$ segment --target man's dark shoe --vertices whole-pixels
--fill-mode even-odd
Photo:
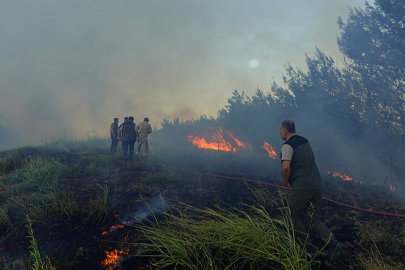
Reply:
[[[327,257],[330,262],[336,261],[341,255],[341,251],[343,248],[343,244],[335,239],[329,246],[328,248]]]

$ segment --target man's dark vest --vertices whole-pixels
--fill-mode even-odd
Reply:
[[[292,135],[284,144],[290,145],[294,151],[290,167],[290,175],[288,180],[290,184],[294,190],[305,190],[320,189],[322,186],[321,178],[317,167],[312,149],[307,139],[301,136],[297,135]]]
[[[136,141],[135,124],[130,122],[126,123],[123,123],[122,128],[122,141]]]

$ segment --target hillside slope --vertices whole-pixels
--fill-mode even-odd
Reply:
[[[108,151],[108,141],[102,139],[85,142],[52,143],[38,147],[25,147],[0,153],[0,257],[8,269],[29,269],[33,264],[38,263],[60,269],[147,269],[159,264],[159,253],[149,245],[150,239],[144,232],[158,224],[172,224],[174,219],[179,227],[193,219],[205,222],[204,216],[198,216],[202,209],[213,209],[225,216],[236,211],[238,216],[252,217],[259,222],[267,223],[255,216],[256,207],[263,207],[271,220],[283,221],[283,205],[288,191],[272,186],[243,181],[243,179],[259,180],[268,183],[279,184],[277,165],[265,166],[269,161],[251,156],[197,150],[181,151],[167,147],[156,147],[150,157],[137,157],[134,162],[124,164],[120,154],[111,155]],[[307,253],[295,247],[290,250],[298,251],[296,260],[303,260],[313,269],[403,269],[403,246],[405,242],[405,227],[403,218],[379,215],[358,211],[325,201],[323,219],[345,246],[341,260],[333,264],[328,262],[322,250],[312,261]],[[351,205],[386,212],[404,214],[405,204],[391,192],[384,189],[341,180],[324,174],[324,197]],[[280,268],[282,257],[274,259],[259,259],[261,269]],[[216,262],[219,270],[229,261],[223,257],[221,262]],[[213,254],[218,254],[214,245],[209,247],[212,258],[216,259]],[[310,238],[313,245],[322,248],[317,238]],[[190,247],[197,243],[201,239],[189,238]],[[207,230],[206,235],[211,232],[207,226],[195,228],[199,230]],[[238,260],[239,265],[245,265],[246,261]],[[257,244],[253,241],[245,247]],[[205,219],[212,221],[208,214]],[[228,231],[218,231],[225,235]],[[280,234],[287,232],[287,227]]]

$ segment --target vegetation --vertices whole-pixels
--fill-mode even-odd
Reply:
[[[145,253],[151,254],[144,256],[154,257],[153,266],[159,269],[167,267],[182,269],[259,269],[267,266],[276,269],[310,269],[319,262],[295,241],[291,220],[287,207],[280,208],[280,216],[274,217],[268,212],[264,205],[254,206],[246,206],[247,210],[241,210],[233,206],[219,207],[215,209],[193,207],[189,205],[181,205],[186,210],[175,209],[170,213],[165,213],[165,221],[157,221],[141,225],[137,227],[145,236],[148,241],[140,245],[146,247]]]
[[[30,240],[31,246],[30,244],[30,249],[31,269],[34,270],[52,270],[54,269],[48,257],[45,262],[42,260],[41,255],[38,249],[38,245],[34,234],[33,225],[33,221],[27,216],[26,221],[27,219],[27,223],[26,228],[27,226],[29,236],[28,237]]]
[[[109,155],[109,140],[96,134],[89,134],[87,141],[63,136],[46,138],[40,147],[24,147],[0,153],[0,248],[8,248],[26,236],[28,231],[30,243],[27,247],[29,259],[21,262],[35,270],[53,266],[63,269],[80,269],[78,265],[68,267],[52,257],[43,261],[32,226],[36,224],[36,234],[50,240],[51,233],[64,235],[84,229],[86,235],[79,235],[73,250],[55,251],[81,258],[78,264],[101,258],[95,247],[86,248],[83,239],[91,239],[98,246],[128,245],[135,249],[128,258],[145,259],[157,268],[212,269],[268,268],[281,269],[311,269],[320,265],[326,269],[339,269],[332,265],[327,265],[322,258],[322,249],[311,256],[306,249],[295,242],[288,211],[265,196],[256,193],[256,201],[247,203],[246,187],[204,174],[211,168],[231,168],[227,172],[235,176],[240,172],[235,169],[247,162],[228,155],[226,162],[213,155],[208,167],[199,162],[205,157],[190,147],[188,156],[169,149],[160,153],[160,161],[137,158],[134,163],[124,163],[120,155]],[[352,164],[365,163],[362,173],[374,176],[373,168],[386,171],[387,178],[396,180],[397,192],[404,191],[403,180],[405,169],[401,163],[405,147],[404,138],[405,55],[403,17],[405,6],[401,1],[376,0],[374,6],[366,5],[365,10],[351,10],[347,22],[337,21],[342,33],[337,42],[345,60],[337,66],[336,60],[317,49],[312,57],[307,55],[307,72],[301,71],[288,64],[284,78],[284,86],[273,83],[268,94],[259,89],[251,97],[236,89],[216,119],[202,116],[198,119],[185,121],[164,121],[162,129],[154,133],[154,138],[163,145],[168,140],[177,147],[187,142],[187,134],[200,134],[210,128],[214,129],[219,126],[230,130],[243,141],[248,139],[254,148],[260,148],[264,141],[279,141],[278,126],[282,120],[289,118],[304,122],[299,129],[301,134],[311,134],[311,141],[316,141],[319,148],[327,151],[326,156],[317,158],[322,162],[339,163],[339,155],[359,145],[366,145],[359,153],[342,154],[345,160],[353,158]],[[350,245],[343,261],[355,269],[403,269],[404,223],[399,219],[382,218],[358,213],[353,217],[352,212],[328,207],[328,222],[335,226],[333,230]],[[123,239],[143,237],[132,241],[110,238],[99,239],[103,229],[109,237],[114,229],[106,229],[112,223],[128,223],[118,214],[137,216],[138,206],[146,199],[154,198],[159,193],[173,202],[186,201],[168,212],[162,210],[155,212],[155,218],[137,225]],[[389,204],[397,204],[396,212],[403,212],[404,207],[391,194],[388,201],[383,189],[373,195],[373,207],[380,195],[383,199],[381,209],[394,209]],[[337,196],[357,204],[360,196],[349,193],[357,188],[352,185],[344,191],[338,190],[332,194]],[[196,173],[171,169],[185,165]],[[351,168],[351,176],[360,174]],[[250,171],[240,173],[242,177],[248,176]],[[320,122],[325,132],[314,132],[320,129]],[[6,131],[0,124],[0,135]]]
[[[187,137],[178,134],[203,134],[203,130],[220,126],[231,131],[242,140],[249,140],[254,149],[260,149],[264,140],[272,144],[279,141],[278,127],[284,119],[296,120],[298,132],[308,137],[311,142],[317,142],[313,146],[320,150],[328,149],[327,154],[316,157],[322,162],[323,167],[332,167],[338,164],[353,164],[348,169],[365,179],[376,178],[376,171],[365,172],[364,168],[374,168],[378,163],[378,185],[388,175],[399,193],[405,194],[405,187],[403,183],[405,168],[401,162],[405,146],[403,138],[405,131],[405,71],[404,60],[405,54],[403,12],[405,8],[404,1],[376,0],[374,6],[366,4],[364,9],[350,9],[347,23],[338,18],[338,26],[341,31],[337,44],[342,54],[342,59],[334,59],[316,48],[313,56],[306,55],[307,71],[303,71],[288,63],[283,80],[283,86],[274,82],[267,93],[259,89],[250,97],[243,91],[234,90],[225,107],[219,111],[216,119],[203,116],[195,120],[181,121],[177,118],[171,122],[166,120],[162,123],[163,129],[155,133],[154,137],[168,138],[176,144],[187,143]],[[313,132],[321,127],[323,132]],[[365,167],[358,164],[361,159]],[[353,153],[352,149],[362,149]],[[367,154],[367,160],[362,159]]]
[[[258,191],[242,182],[229,181],[201,172],[191,174],[192,167],[174,169],[173,163],[165,163],[161,161],[136,159],[134,163],[124,163],[119,155],[107,155],[108,147],[104,150],[100,148],[78,150],[63,154],[55,149],[39,147],[40,151],[30,151],[33,155],[26,155],[20,151],[21,163],[13,170],[2,174],[0,196],[0,228],[3,237],[0,241],[0,247],[11,241],[16,241],[30,234],[30,247],[26,245],[28,256],[19,263],[5,260],[5,268],[18,268],[23,265],[38,269],[52,265],[57,268],[76,269],[84,261],[89,261],[90,253],[96,265],[88,266],[89,269],[96,267],[101,263],[100,254],[111,254],[101,250],[90,251],[82,246],[77,246],[72,259],[65,258],[47,248],[45,252],[49,257],[39,254],[39,247],[43,242],[36,242],[32,228],[34,222],[38,239],[50,239],[52,233],[64,238],[68,234],[91,230],[92,234],[85,236],[96,244],[104,231],[111,236],[110,241],[103,241],[105,249],[127,257],[129,262],[143,262],[156,268],[207,269],[271,268],[276,269],[311,269],[325,266],[323,250],[308,243],[305,248],[295,242],[288,210],[283,205],[284,193],[276,200],[263,190]],[[402,254],[402,250],[405,232],[399,223],[395,225],[388,220],[376,219],[371,222],[360,213],[347,222],[355,223],[357,240],[352,243],[359,252],[350,262],[355,262],[356,267],[367,269],[374,267],[402,267],[397,254]],[[127,236],[123,238],[114,238],[116,229],[107,229],[108,224],[125,225]],[[141,205],[146,201],[152,201],[150,211],[143,212]],[[177,158],[168,152],[161,155],[169,160]],[[328,218],[341,221],[342,213]],[[214,163],[225,162],[218,157],[211,157]],[[159,203],[155,202],[156,196],[165,196]],[[88,164],[94,164],[95,170],[88,170]],[[368,251],[375,243],[374,254]],[[309,254],[307,246],[316,251]],[[155,213],[149,220],[145,220],[151,213]],[[398,204],[396,210],[400,212],[402,208]],[[171,205],[171,211],[167,210],[166,205]],[[367,233],[373,235],[373,243]],[[134,224],[129,226],[130,222],[143,222]],[[185,164],[193,163],[190,158]],[[383,251],[378,254],[377,247]]]
[[[51,227],[58,223],[65,228],[76,230],[90,224],[101,224],[111,216],[114,208],[114,204],[109,195],[110,186],[106,184],[98,184],[85,187],[79,192],[75,192],[70,183],[79,177],[98,177],[102,181],[114,183],[116,176],[110,174],[110,167],[114,162],[114,158],[104,153],[100,154],[99,148],[79,150],[71,160],[71,150],[59,152],[60,143],[57,148],[53,148],[48,145],[37,147],[24,147],[1,153],[0,166],[1,170],[0,179],[0,227],[3,236],[0,240],[0,246],[3,241],[8,241],[13,238],[18,238],[26,234],[26,228],[30,236],[30,264],[33,269],[53,269],[49,260],[41,261],[41,257],[38,251],[38,246],[34,236],[32,226],[33,222],[42,226]],[[95,170],[89,170],[89,164],[93,164]],[[24,229],[24,223],[28,223]],[[4,266],[8,267],[6,261]]]

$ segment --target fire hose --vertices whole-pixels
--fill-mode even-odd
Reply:
[[[405,218],[405,215],[403,214],[390,213],[386,212],[363,208],[354,206],[340,202],[324,197],[322,199],[329,202],[355,210],[374,214],[381,215],[397,217],[401,218]],[[276,184],[272,183],[264,182],[263,181],[244,178],[233,177],[229,176],[219,175],[209,173],[205,173],[208,175],[220,178],[243,181],[259,184],[259,185],[270,186],[276,187],[281,189],[290,190],[290,188]]]

